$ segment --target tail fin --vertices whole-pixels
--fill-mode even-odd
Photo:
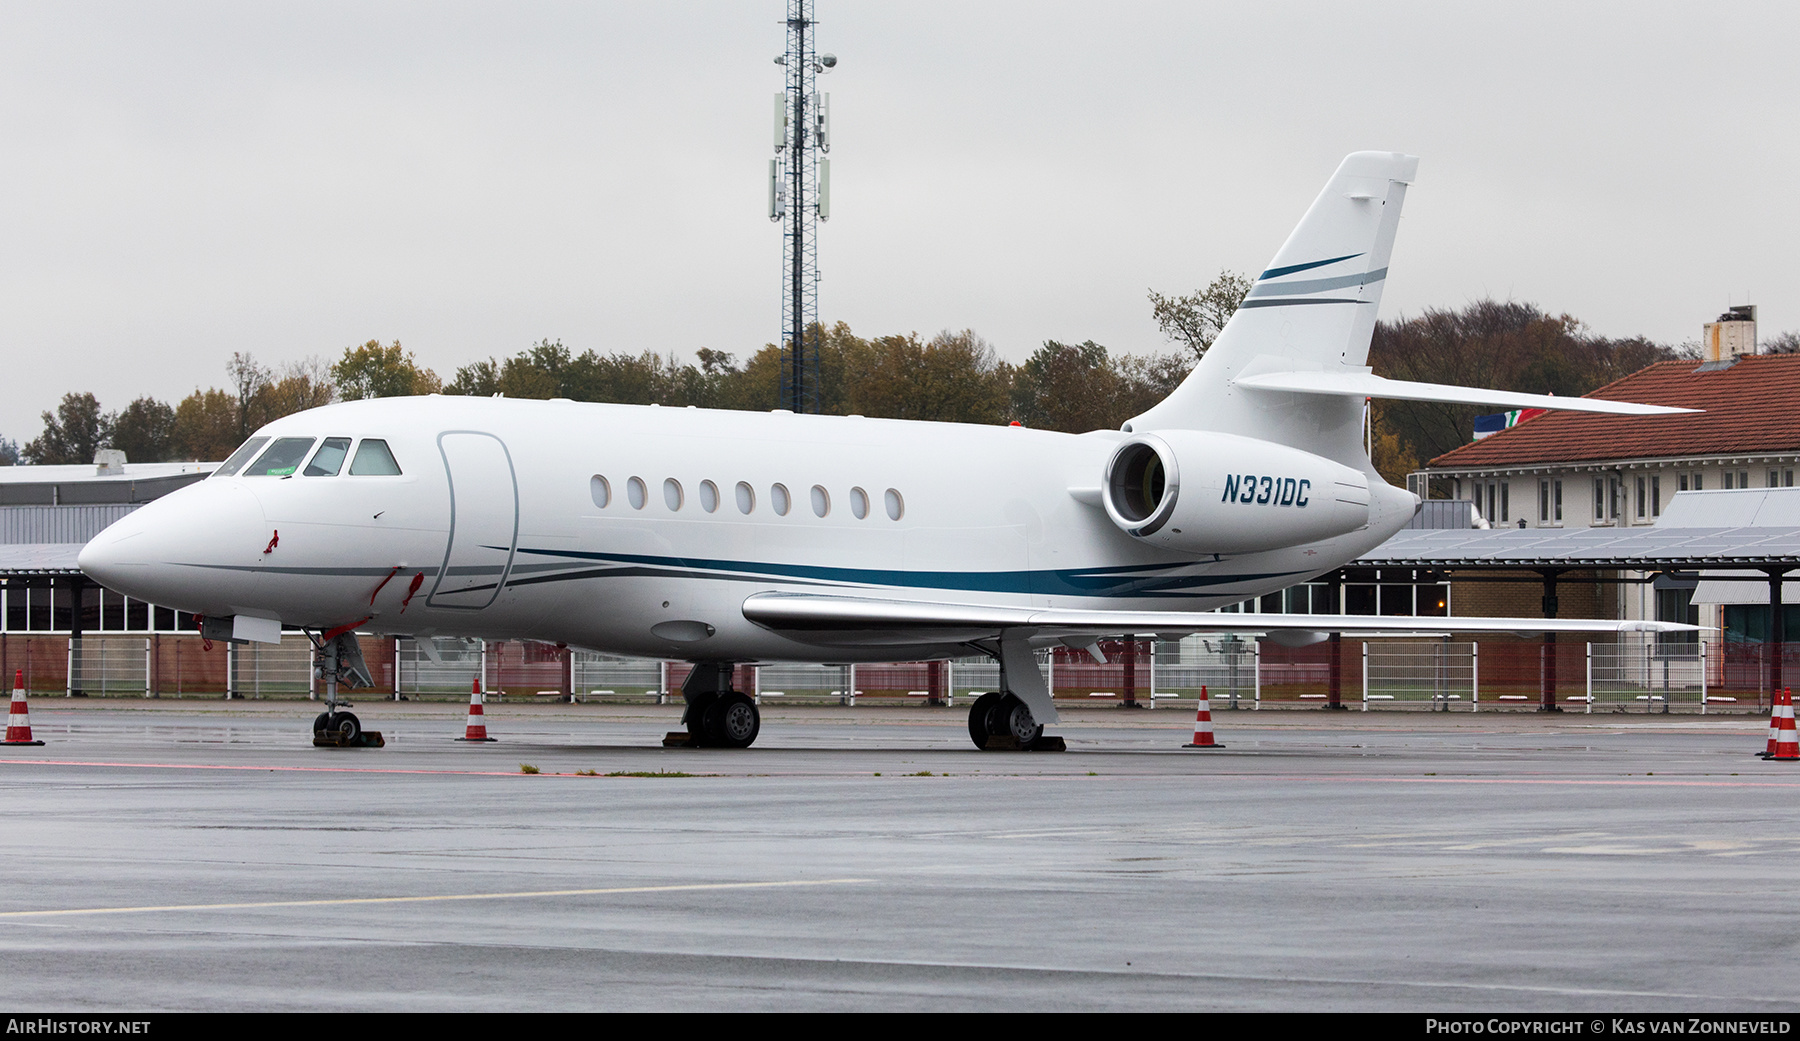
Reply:
[[[1359,152],[1346,157],[1191,375],[1168,398],[1126,425],[1132,431],[1172,428],[1220,430],[1287,444],[1367,471],[1370,465],[1362,450],[1362,402],[1352,397],[1273,392],[1234,386],[1237,379],[1264,374],[1292,372],[1367,373],[1366,360],[1406,189],[1416,174],[1418,158],[1397,153]]]

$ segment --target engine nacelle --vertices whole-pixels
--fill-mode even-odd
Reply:
[[[1136,434],[1117,447],[1106,467],[1102,498],[1107,513],[1118,527],[1141,541],[1179,552],[1236,554],[1278,549],[1327,539],[1368,526],[1370,497],[1367,475],[1335,462],[1291,447],[1230,434],[1185,430]]]

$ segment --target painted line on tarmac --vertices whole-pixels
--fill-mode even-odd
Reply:
[[[533,776],[554,777],[586,776],[570,773],[525,774],[518,770],[474,770],[368,767],[330,767],[263,765],[197,764],[144,762],[20,759],[0,759],[0,764],[63,766],[262,772],[343,773],[523,777]]]
[[[876,880],[856,878],[666,885],[537,891],[354,898],[97,908],[82,908],[0,912],[0,919],[10,919],[183,911],[286,908],[559,897],[806,887],[863,884]]]

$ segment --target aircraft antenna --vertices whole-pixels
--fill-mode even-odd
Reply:
[[[782,225],[783,263],[781,382],[781,406],[800,414],[819,412],[819,360],[817,223],[829,219],[829,160],[824,156],[830,149],[829,95],[817,92],[816,77],[836,66],[836,55],[817,53],[812,0],[787,0],[787,52],[774,60],[785,67],[786,89],[775,96],[774,158],[769,163],[768,218]]]

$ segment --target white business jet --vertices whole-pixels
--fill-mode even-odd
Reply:
[[[1679,627],[1660,623],[1530,619],[1232,615],[1209,611],[1307,580],[1378,547],[1413,517],[1419,499],[1382,481],[1362,449],[1363,401],[1378,397],[1649,415],[1687,410],[1383,380],[1364,365],[1405,193],[1418,164],[1412,156],[1365,151],[1344,160],[1193,373],[1166,400],[1117,429],[1077,435],[1012,427],[438,395],[350,402],[290,415],[261,428],[208,479],[153,502],[107,528],[79,556],[88,576],[123,594],[205,616],[204,631],[222,638],[276,642],[283,623],[312,631],[329,702],[315,729],[353,737],[361,724],[337,700],[337,683],[368,684],[354,633],[535,639],[618,654],[691,660],[684,721],[696,745],[748,747],[761,727],[757,705],[731,686],[735,663],[923,660],[986,653],[1000,662],[1003,688],[976,701],[968,725],[977,747],[1008,735],[1029,748],[1058,715],[1033,653],[1048,644],[1091,647],[1104,635],[1257,630],[1297,643],[1334,631],[1568,631]]]

